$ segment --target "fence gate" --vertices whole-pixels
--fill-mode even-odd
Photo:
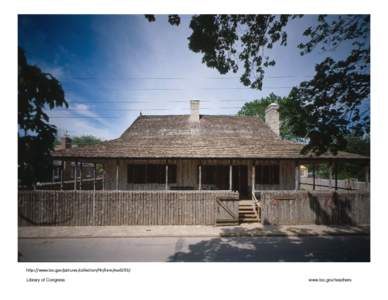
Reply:
[[[216,198],[215,206],[216,214],[215,212],[216,220],[216,225],[235,225],[239,223],[238,208],[239,203],[236,199],[228,198]]]

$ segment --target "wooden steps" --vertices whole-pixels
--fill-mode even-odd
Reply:
[[[256,213],[254,202],[251,200],[242,200],[240,201],[239,202],[239,222],[242,223],[255,223],[259,222],[259,220],[257,212]]]

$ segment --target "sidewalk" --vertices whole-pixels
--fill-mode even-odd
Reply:
[[[254,236],[258,237],[263,236],[320,236],[343,235],[369,235],[370,230],[368,226],[359,226],[355,227],[349,226],[302,225],[298,225],[264,226],[260,224],[244,224],[237,226],[226,226],[222,227],[216,226],[200,226],[196,225],[182,226],[103,226],[43,226],[19,227],[18,232],[18,237],[22,239],[35,238],[111,238],[158,237],[223,237]]]

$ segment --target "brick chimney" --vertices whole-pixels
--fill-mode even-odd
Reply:
[[[200,101],[198,100],[191,100],[191,108],[190,121],[195,122],[199,122],[199,113]]]
[[[265,113],[265,122],[271,129],[275,134],[279,136],[280,132],[280,126],[279,113],[278,108],[279,110],[279,105],[276,103],[272,103],[266,108]]]

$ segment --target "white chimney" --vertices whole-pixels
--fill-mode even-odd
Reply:
[[[72,148],[72,139],[66,134],[61,138],[60,143],[60,145],[58,145],[57,149],[67,149]]]
[[[270,127],[273,132],[279,136],[280,132],[279,130],[280,124],[279,115],[278,108],[279,110],[279,105],[276,103],[272,103],[266,108],[265,113],[265,123]]]
[[[200,101],[198,100],[191,100],[191,108],[190,121],[195,122],[199,122],[199,111]]]

